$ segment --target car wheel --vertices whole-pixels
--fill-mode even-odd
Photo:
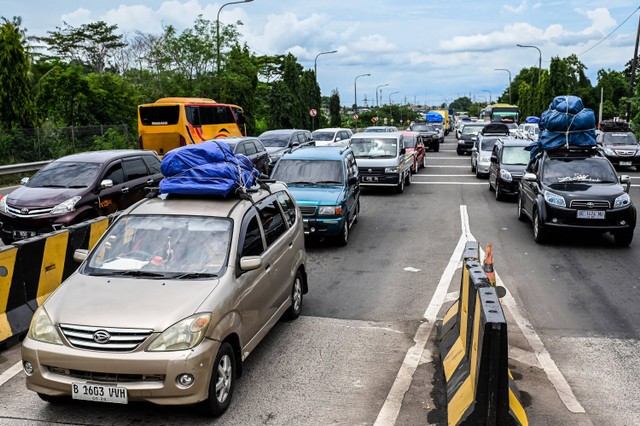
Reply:
[[[434,147],[434,152],[439,152],[439,143],[437,143]]]
[[[523,211],[522,204],[522,200],[521,196],[518,197],[517,208],[517,219],[520,221],[525,221],[526,219],[525,215]]]
[[[201,407],[205,414],[209,416],[218,417],[226,411],[230,404],[235,384],[236,372],[236,361],[234,352],[232,346],[227,342],[223,342],[220,347],[216,356],[213,366],[213,370],[209,386],[209,393],[208,398],[201,403]]]
[[[356,210],[354,214],[353,223],[358,223],[359,219],[360,203],[358,199],[356,206]]]
[[[292,287],[291,296],[291,305],[285,313],[284,317],[287,321],[291,321],[296,319],[300,316],[302,309],[304,288],[303,277],[299,269],[296,273]]]
[[[349,226],[348,221],[349,220],[345,219],[344,223],[336,239],[337,245],[342,246],[346,246],[348,242],[349,234]]]
[[[491,179],[489,175],[488,183],[488,187],[489,191],[494,191],[494,189],[491,183]]]
[[[426,156],[427,155],[423,156],[422,167],[425,168],[427,167],[427,160]]]
[[[541,244],[545,242],[547,238],[547,232],[543,228],[542,221],[536,208],[533,214],[533,234],[535,243]]]
[[[400,178],[400,181],[396,188],[396,192],[399,193],[403,193],[404,191],[405,180],[404,178]]]
[[[461,156],[464,155],[464,152],[458,148],[456,149],[457,155]]]
[[[498,181],[496,181],[495,190],[495,197],[497,201],[502,201],[504,198],[504,194],[503,194]]]
[[[622,232],[614,233],[613,235],[616,246],[625,247],[629,246],[633,239],[633,232],[632,232],[626,231],[628,232]]]
[[[472,173],[476,173],[476,169],[477,171],[476,167],[472,161],[471,163],[471,171]]]
[[[407,173],[405,180],[406,182],[405,181],[406,186],[410,186],[412,182],[412,177],[413,179],[411,172]]]

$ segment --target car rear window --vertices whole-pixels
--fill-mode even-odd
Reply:
[[[61,161],[54,161],[46,166],[34,175],[28,182],[26,186],[33,188],[83,188],[89,186],[94,182],[101,167],[101,163],[93,163],[81,162],[81,163]]]
[[[174,125],[178,123],[179,117],[179,105],[172,105],[170,106],[158,106],[140,107],[139,109],[140,119],[143,126]]]
[[[637,144],[637,139],[633,133],[629,133],[621,132],[622,133],[614,132],[609,133],[605,132],[603,137],[604,141],[604,144],[611,145],[633,145]]]

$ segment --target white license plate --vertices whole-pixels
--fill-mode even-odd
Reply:
[[[620,161],[619,164],[621,166],[631,166],[632,164],[632,162],[630,161]]]
[[[128,404],[128,396],[127,389],[123,387],[102,385],[99,384],[74,382],[72,385],[72,398],[78,400],[124,404]]]
[[[14,229],[13,234],[14,239],[23,239],[32,237],[36,235],[36,231],[25,231],[15,230]]]
[[[378,177],[372,176],[364,176],[363,178],[363,182],[376,182],[378,181]]]
[[[581,219],[605,219],[605,211],[587,210],[578,210],[577,213],[577,217]]]

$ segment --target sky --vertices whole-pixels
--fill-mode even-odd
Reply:
[[[509,73],[495,68],[507,69],[514,79],[521,68],[538,66],[539,54],[535,48],[520,48],[517,44],[536,46],[541,52],[542,68],[548,68],[552,56],[565,57],[575,52],[587,68],[587,75],[594,86],[597,82],[597,71],[601,69],[622,70],[633,55],[639,14],[640,0],[522,0],[518,1],[346,0],[254,0],[248,3],[226,5],[220,13],[220,22],[228,24],[242,21],[242,40],[258,55],[294,54],[306,70],[317,64],[318,82],[324,96],[337,88],[343,105],[352,105],[356,94],[360,106],[376,104],[376,93],[380,104],[405,102],[432,105],[448,103],[461,96],[468,96],[477,101],[495,101],[509,84]],[[139,32],[159,34],[168,24],[180,29],[192,27],[197,15],[214,22],[224,1],[190,0],[62,0],[0,0],[0,16],[10,19],[18,15],[29,36],[41,36],[66,22],[74,27],[101,20],[116,26],[124,34]],[[335,54],[316,55],[337,49]]]

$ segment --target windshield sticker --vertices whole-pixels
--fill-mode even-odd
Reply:
[[[577,173],[573,175],[575,176],[569,176],[557,178],[559,183],[578,182],[601,182],[602,180],[598,178],[593,178],[589,176],[591,175],[585,174],[579,174]]]

